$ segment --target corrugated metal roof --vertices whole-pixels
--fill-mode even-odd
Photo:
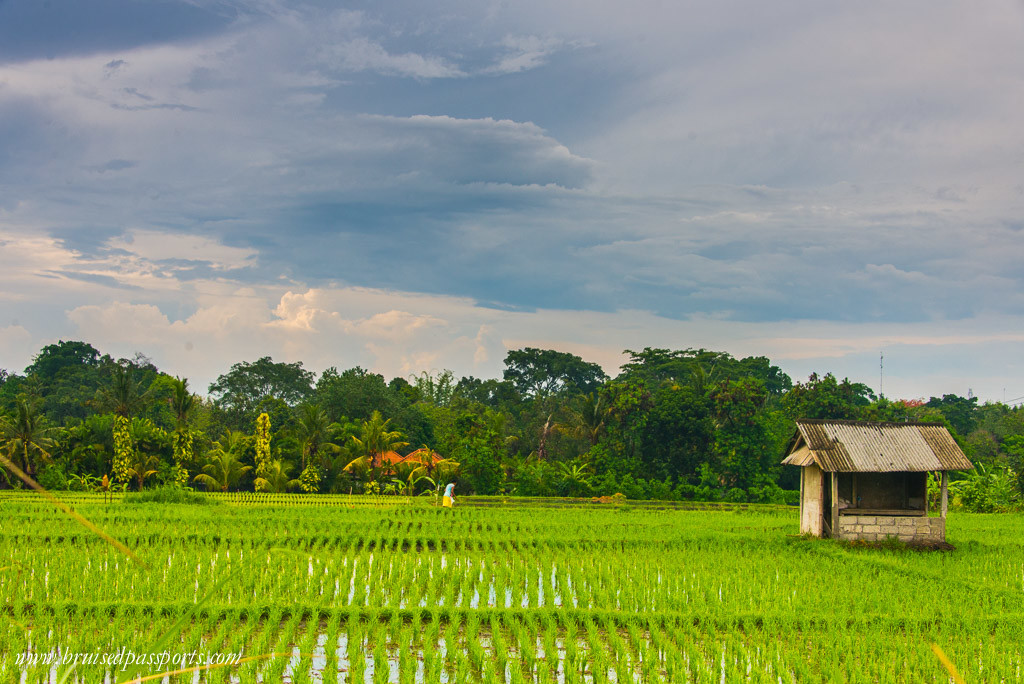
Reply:
[[[827,472],[911,472],[973,469],[972,465],[943,425],[935,423],[884,423],[849,421],[800,420],[788,455],[782,464],[808,466],[812,461]]]

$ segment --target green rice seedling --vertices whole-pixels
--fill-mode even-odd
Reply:
[[[416,680],[416,676],[418,667],[418,659],[413,649],[414,639],[414,634],[411,626],[403,626],[398,634],[398,654],[399,684],[414,684]]]
[[[374,684],[387,684],[390,680],[391,672],[390,655],[388,647],[387,632],[386,625],[378,622],[373,628],[373,680]]]
[[[439,633],[439,626],[436,621],[432,621],[427,628],[424,636],[422,653],[423,657],[423,681],[440,681],[440,676],[443,665],[441,653],[438,647]]]
[[[472,667],[464,648],[456,648],[454,652],[454,671],[451,680],[456,684],[470,684],[476,681]]]
[[[364,630],[358,619],[350,615],[345,624],[347,635],[347,641],[348,675],[345,679],[347,684],[363,683],[366,669],[364,652],[365,634]]]
[[[470,663],[475,672],[479,675],[483,672],[490,659],[481,641],[480,625],[478,616],[474,614],[470,614],[466,622],[464,632],[464,642]]]

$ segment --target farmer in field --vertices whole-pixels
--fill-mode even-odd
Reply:
[[[454,492],[455,483],[449,483],[446,487],[444,492],[443,499],[443,506],[445,507],[452,508],[454,503],[454,497],[453,490]]]

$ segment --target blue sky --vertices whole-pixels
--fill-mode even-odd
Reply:
[[[22,369],[43,343],[82,338],[115,355],[145,351],[161,367],[204,386],[233,362],[267,354],[318,370],[359,364],[393,376],[446,368],[483,377],[499,376],[506,350],[527,344],[573,351],[616,372],[623,349],[704,347],[771,357],[796,379],[829,370],[879,388],[878,353],[886,353],[885,394],[910,398],[952,392],[996,400],[1024,395],[1021,354],[1024,337],[1024,126],[1024,57],[1018,49],[1024,6],[1010,0],[840,4],[807,2],[383,2],[350,4],[217,0],[0,1],[0,367]]]

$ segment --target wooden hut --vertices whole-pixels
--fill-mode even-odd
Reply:
[[[817,536],[874,541],[894,537],[906,542],[945,542],[945,521],[948,504],[948,470],[972,470],[972,465],[943,425],[934,423],[886,423],[828,420],[799,420],[783,464],[801,467],[800,532]],[[930,471],[941,473],[941,504],[939,517],[929,517],[926,477]]]

